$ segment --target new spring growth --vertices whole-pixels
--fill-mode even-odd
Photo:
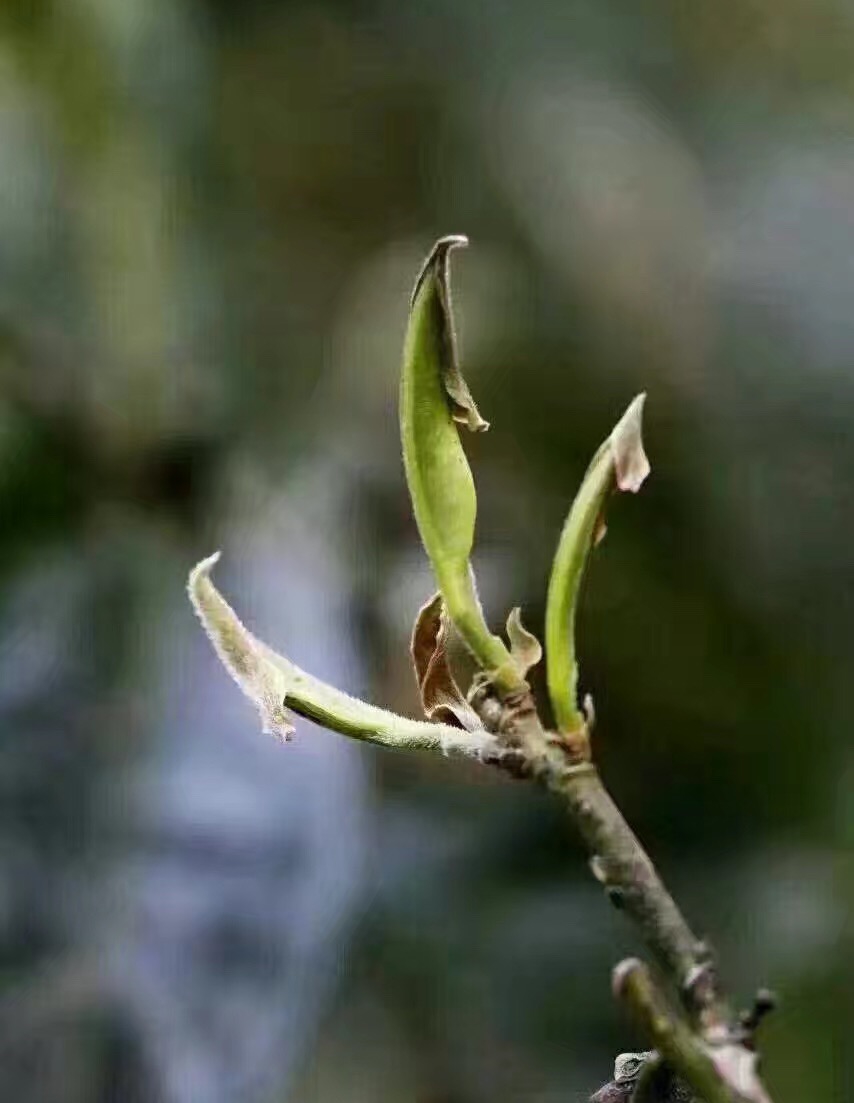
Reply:
[[[189,595],[224,665],[259,710],[265,729],[287,739],[292,729],[285,706],[336,731],[389,746],[430,747],[493,759],[492,739],[454,681],[446,656],[447,635],[452,625],[472,653],[487,683],[502,697],[527,689],[526,674],[543,656],[539,641],[523,627],[518,608],[507,618],[507,644],[488,629],[477,593],[471,562],[477,504],[473,478],[460,439],[460,424],[475,432],[488,429],[460,372],[450,290],[449,260],[452,250],[468,243],[464,236],[440,238],[429,254],[415,283],[406,332],[400,390],[400,419],[403,460],[417,526],[440,589],[419,613],[413,635],[412,656],[425,715],[430,723],[410,720],[357,700],[315,679],[259,641],[246,629],[209,579],[216,556],[201,562],[190,576]],[[578,709],[574,627],[579,588],[589,550],[605,530],[602,520],[606,498],[613,488],[637,491],[649,470],[640,435],[643,396],[638,396],[593,459],[568,516],[554,560],[546,613],[547,683],[560,732],[585,732],[585,718]]]
[[[590,552],[603,534],[606,501],[613,490],[637,491],[650,471],[641,440],[642,395],[635,399],[592,460],[563,527],[549,583],[545,628],[548,689],[560,736],[544,730],[526,679],[529,668],[540,660],[543,650],[513,609],[507,622],[507,643],[489,631],[479,602],[470,562],[476,518],[476,491],[460,438],[459,425],[479,432],[486,428],[459,370],[449,285],[449,256],[466,238],[444,237],[434,246],[415,285],[407,327],[400,393],[400,419],[404,465],[418,528],[440,589],[418,612],[412,639],[412,659],[425,720],[414,720],[380,709],[323,683],[262,643],[244,626],[209,578],[217,555],[202,561],[189,576],[189,596],[222,662],[259,711],[264,728],[283,739],[291,737],[290,710],[338,732],[387,747],[456,753],[538,780],[562,798],[587,845],[594,870],[636,925],[682,1003],[674,1014],[640,962],[623,963],[615,975],[615,990],[633,1010],[661,1060],[708,1103],[770,1103],[757,1074],[752,1035],[755,1015],[736,1025],[701,942],[693,933],[589,761],[588,718],[579,710],[575,623],[580,587]],[[481,667],[467,698],[461,691],[449,663],[448,637],[454,627]],[[699,973],[709,983],[698,987],[693,980]],[[647,1088],[656,1070],[650,1064]]]
[[[545,626],[547,686],[558,730],[566,735],[578,735],[586,730],[586,719],[578,704],[578,668],[576,654],[575,625],[578,600],[585,567],[593,547],[599,543],[605,534],[604,513],[607,500],[613,490],[637,492],[650,472],[650,466],[644,451],[641,434],[642,414],[645,395],[641,394],[634,399],[608,438],[595,453],[566,519],[555,556],[548,591]]]
[[[462,754],[485,761],[497,761],[501,748],[458,689],[447,661],[446,646],[449,625],[453,624],[498,692],[526,689],[525,674],[541,655],[540,643],[522,626],[518,609],[512,611],[506,625],[510,647],[488,631],[480,606],[469,559],[474,537],[476,501],[473,479],[460,442],[457,423],[465,423],[473,432],[487,429],[459,370],[450,298],[448,263],[450,251],[467,239],[447,236],[437,243],[424,264],[413,293],[405,343],[400,409],[404,464],[419,530],[441,590],[419,613],[413,637],[412,656],[427,722],[412,720],[373,706],[323,683],[262,643],[245,627],[211,581],[210,573],[219,555],[204,560],[190,573],[189,596],[222,662],[259,711],[264,729],[286,740],[293,733],[288,709],[341,733],[389,747],[423,748]]]
[[[415,284],[405,339],[400,395],[400,421],[403,456],[407,482],[421,539],[429,558],[450,620],[483,670],[501,693],[524,688],[524,678],[503,641],[488,630],[477,594],[470,558],[473,544],[477,504],[473,478],[461,443],[458,425],[465,425],[474,432],[486,431],[488,423],[482,419],[460,371],[450,294],[449,261],[451,250],[467,244],[467,238],[458,235],[441,238],[430,253]]]

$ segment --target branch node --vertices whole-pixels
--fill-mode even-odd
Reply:
[[[755,1075],[755,1056],[731,1040],[714,1045],[708,1037],[694,1032],[688,1022],[672,1008],[647,966],[635,957],[622,962],[614,971],[612,983],[615,995],[628,1006],[634,1017],[667,1065],[684,1080],[705,1103],[769,1103]]]

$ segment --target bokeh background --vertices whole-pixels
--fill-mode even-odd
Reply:
[[[16,1103],[558,1103],[581,1103],[609,1074],[614,1054],[641,1041],[609,997],[610,966],[638,948],[626,923],[604,905],[562,811],[531,788],[448,762],[376,752],[302,723],[286,748],[260,736],[254,713],[216,662],[183,594],[187,570],[198,558],[222,547],[218,581],[258,634],[328,681],[403,711],[417,710],[406,650],[413,614],[432,589],[403,486],[396,422],[397,374],[408,296],[419,262],[437,235],[465,231],[473,241],[453,269],[465,371],[492,432],[466,442],[481,493],[476,563],[486,609],[497,626],[515,603],[539,632],[550,559],[563,517],[589,457],[636,391],[648,390],[647,443],[655,471],[640,497],[618,502],[592,569],[582,620],[583,683],[597,699],[597,751],[607,781],[697,928],[713,938],[738,999],[769,982],[783,1001],[763,1034],[775,1103],[851,1100],[852,946],[845,920],[854,895],[851,737],[854,587],[854,11],[849,0],[610,0],[279,2],[208,0],[2,0],[0,29],[0,1084]]]

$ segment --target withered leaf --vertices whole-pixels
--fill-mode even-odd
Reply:
[[[411,655],[424,713],[432,721],[441,722],[470,731],[480,730],[482,725],[477,714],[466,701],[451,672],[447,651],[449,621],[441,594],[437,593],[419,610],[414,626],[411,644]]]

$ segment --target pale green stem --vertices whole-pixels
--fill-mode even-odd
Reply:
[[[553,564],[547,600],[545,633],[548,688],[558,729],[567,734],[585,731],[587,721],[578,704],[578,669],[576,653],[575,625],[578,601],[586,563],[591,550],[604,533],[603,516],[608,495],[614,489],[636,493],[649,473],[650,467],[642,443],[641,424],[645,395],[641,394],[632,401],[608,438],[597,451],[586,473],[563,528]]]
[[[355,698],[310,675],[254,637],[215,587],[209,576],[218,554],[200,562],[190,575],[188,590],[192,603],[220,659],[245,694],[257,707],[265,730],[287,740],[293,731],[287,709],[292,710],[330,729],[355,738],[396,749],[427,749],[484,760],[493,760],[501,749],[494,736],[484,730],[466,731],[448,725],[410,719]]]
[[[547,685],[557,727],[561,732],[570,733],[583,729],[586,719],[578,705],[578,673],[575,626],[578,601],[585,566],[596,536],[596,529],[602,515],[606,499],[614,484],[614,464],[609,440],[601,446],[590,465],[564,525],[553,564],[546,605],[545,640]]]

